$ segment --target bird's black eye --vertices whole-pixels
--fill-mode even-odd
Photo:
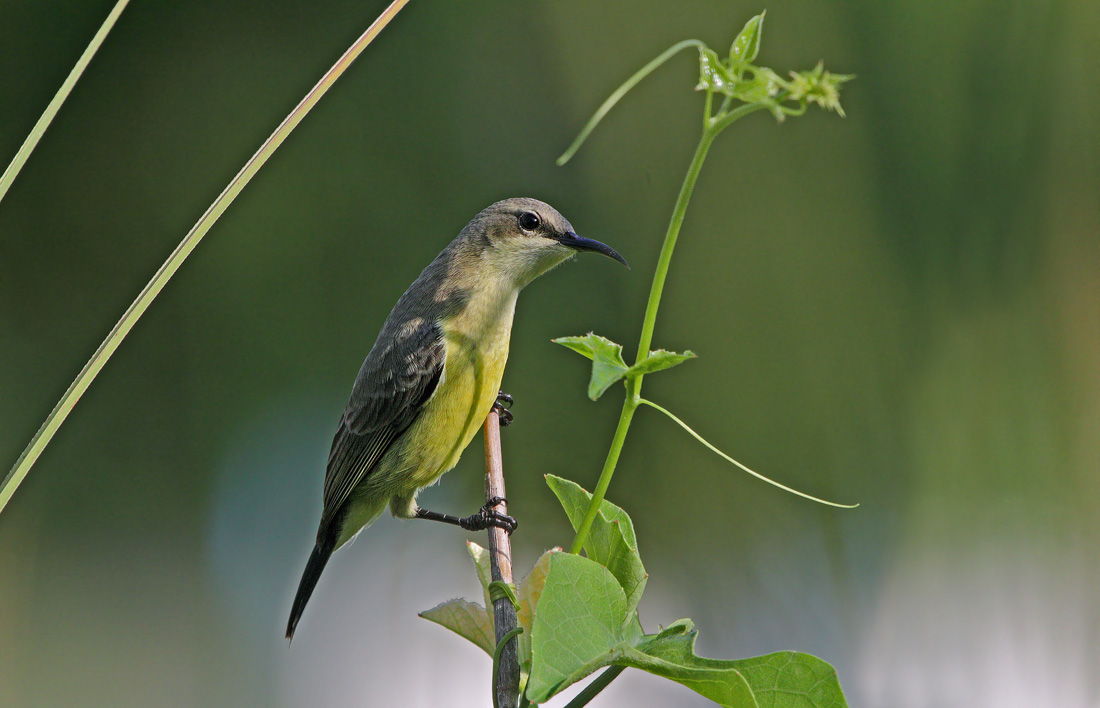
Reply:
[[[526,231],[533,231],[539,228],[541,220],[538,214],[533,212],[524,212],[519,216],[518,221],[520,227]]]

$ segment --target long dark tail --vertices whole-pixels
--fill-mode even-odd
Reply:
[[[309,558],[294,599],[286,631],[286,639],[292,639],[295,629],[325,567],[335,548],[336,534],[326,534],[319,538]]]

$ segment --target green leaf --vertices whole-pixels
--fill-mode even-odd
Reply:
[[[645,587],[648,577],[639,555],[636,538],[631,519],[624,510],[604,499],[584,544],[587,557],[607,568],[617,580],[625,593],[628,613],[636,608]],[[593,496],[574,482],[552,475],[546,475],[546,482],[557,497],[575,530],[581,523]]]
[[[625,376],[629,377],[636,375],[647,374],[666,369],[676,366],[690,359],[696,358],[695,354],[687,349],[683,354],[660,349],[655,351],[651,351],[648,357],[632,366],[627,371]]]
[[[588,396],[595,401],[612,385],[623,378],[628,368],[622,356],[622,346],[604,337],[591,333],[584,336],[562,337],[551,340],[587,357],[593,361],[592,373],[588,390]]]
[[[420,616],[447,628],[474,643],[492,656],[495,648],[495,633],[491,599],[488,591],[491,575],[489,554],[487,550],[475,543],[467,541],[467,548],[483,591],[484,606],[461,599],[456,599],[445,602],[432,609],[420,613]]]
[[[467,540],[467,549],[475,568],[478,579],[482,587],[485,607],[491,608],[493,603],[489,591],[489,586],[492,581],[491,572],[491,563],[488,550],[473,542]]]
[[[604,337],[590,333],[584,336],[562,337],[551,340],[575,351],[592,360],[594,364],[587,394],[592,400],[596,400],[612,385],[625,377],[636,375],[642,375],[670,368],[697,356],[688,349],[682,354],[661,349],[650,352],[649,356],[632,366],[627,366],[622,355],[622,346]]]
[[[483,606],[463,599],[454,599],[443,603],[432,609],[419,613],[419,616],[442,626],[469,640],[492,657],[495,647],[495,639],[492,615]]]
[[[761,708],[845,708],[847,704],[835,670],[826,662],[812,655],[789,651],[785,651],[733,662],[752,687]]]
[[[518,654],[521,665],[531,662],[531,646],[532,626],[535,612],[538,606],[549,570],[550,557],[555,554],[561,552],[562,548],[553,548],[544,553],[535,564],[529,574],[519,585],[517,594],[521,605],[517,615],[518,624],[523,628],[524,632],[517,637],[518,647]]]
[[[644,635],[644,630],[640,622],[637,611],[633,611],[628,617],[624,625],[624,638],[631,643],[636,643],[642,639]]]
[[[546,554],[546,573],[534,613],[531,632],[531,670],[524,694],[533,703],[541,703],[600,668],[614,664],[634,667],[674,680],[727,708],[846,708],[846,703],[834,670],[818,658],[792,651],[735,661],[709,659],[695,654],[696,633],[691,620],[679,620],[655,634],[643,635],[635,612],[627,610],[627,598],[616,578],[605,567],[591,559],[565,553]]]
[[[762,27],[766,11],[748,21],[731,46],[730,53],[730,59],[731,67],[738,71],[745,65],[755,60],[760,48]]]
[[[525,691],[531,703],[542,703],[557,692],[617,658],[615,649],[624,643],[623,624],[626,617],[626,597],[618,582],[606,568],[595,561],[568,553],[557,553],[549,557],[549,569],[535,615],[532,630],[532,668]]]
[[[696,635],[690,620],[680,620],[656,635],[650,635],[636,648],[628,648],[625,663],[678,682],[726,708],[755,708],[759,706],[749,682],[736,667],[736,662],[703,658],[696,655],[694,649]]]
[[[745,103],[761,104],[773,108],[778,105],[774,98],[779,92],[781,88],[778,78],[771,69],[762,67],[746,67],[744,77],[738,82],[734,96]]]
[[[767,704],[759,704],[754,696],[754,692],[746,678],[737,668],[737,662],[711,659],[696,656],[694,649],[696,635],[691,620],[679,620],[655,635],[648,635],[635,647],[625,649],[625,663],[678,682],[726,708],[757,708],[761,706],[773,707]]]
[[[730,72],[729,68],[722,62],[714,51],[707,47],[701,47],[699,51],[700,73],[696,90],[704,90],[728,95],[732,95],[738,79]]]

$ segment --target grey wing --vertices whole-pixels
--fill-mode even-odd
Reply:
[[[422,407],[432,396],[442,377],[445,361],[445,348],[441,331],[435,323],[414,320],[392,329],[398,336],[388,337],[385,329],[380,337],[390,339],[385,346],[375,345],[362,366],[332,445],[325,478],[321,524],[322,530],[331,522],[356,486],[364,479],[397,438],[415,421]]]

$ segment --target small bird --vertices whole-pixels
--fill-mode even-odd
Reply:
[[[627,265],[626,260],[606,244],[578,236],[569,222],[549,204],[530,198],[514,198],[495,203],[477,215],[423,271],[393,307],[358,374],[330,450],[323,491],[323,508],[315,543],[293,602],[285,637],[292,638],[303,611],[331,555],[379,517],[387,505],[394,517],[436,520],[477,531],[493,525],[512,532],[516,521],[493,510],[495,499],[471,517],[461,518],[423,509],[416,504],[417,494],[454,466],[499,398],[510,399],[499,392],[518,293],[529,283],[580,251],[598,252]]]

